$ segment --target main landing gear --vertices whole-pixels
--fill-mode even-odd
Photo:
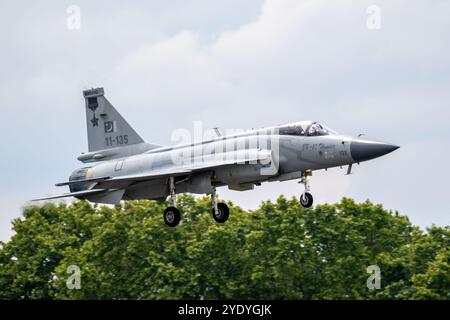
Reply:
[[[169,202],[170,206],[165,209],[163,215],[165,224],[170,227],[174,227],[178,225],[180,221],[181,217],[180,211],[176,207],[176,203],[175,182],[173,177],[170,177],[168,182],[169,186],[170,199]],[[229,210],[228,206],[224,203],[217,203],[217,197],[216,188],[212,187],[211,199],[212,209],[212,215],[215,221],[219,223],[223,223],[227,221],[229,217]]]
[[[212,189],[211,197],[212,211],[212,215],[215,221],[219,223],[223,223],[227,221],[229,217],[229,210],[228,206],[224,203],[218,203],[217,200],[217,196],[216,189],[214,186]]]
[[[164,215],[163,213],[164,220],[167,225],[171,227],[174,227],[178,225],[180,221],[181,217],[180,211],[176,208],[176,200],[175,187],[174,178],[170,176],[169,180],[169,184],[170,200],[169,199],[170,206],[164,210]]]
[[[299,183],[304,184],[305,189],[301,196],[300,197],[300,201],[301,205],[305,208],[308,208],[312,206],[313,202],[313,197],[311,193],[309,192],[310,190],[309,180],[312,175],[312,171],[308,170],[307,170],[302,173],[301,181],[300,179]]]

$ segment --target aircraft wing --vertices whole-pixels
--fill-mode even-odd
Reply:
[[[90,195],[106,191],[110,189],[118,189],[125,188],[132,183],[146,181],[161,178],[190,175],[201,171],[205,171],[224,166],[238,164],[246,165],[250,164],[263,163],[272,161],[272,154],[270,150],[249,149],[217,154],[203,155],[189,159],[189,162],[181,163],[168,168],[158,169],[135,174],[113,177],[102,177],[90,179],[70,181],[56,184],[56,186],[62,186],[83,183],[95,183],[91,189],[77,192],[67,193],[62,195],[34,200],[35,201],[46,200],[74,196],[79,196]]]
[[[67,193],[60,195],[44,198],[30,200],[33,201],[38,201],[55,199],[67,197],[72,197],[90,195],[96,194],[107,191],[106,189],[91,189],[89,190],[85,190],[76,192],[68,193]]]
[[[123,188],[132,183],[146,181],[160,178],[181,176],[193,174],[197,172],[209,170],[228,165],[238,164],[247,165],[250,163],[263,162],[268,162],[272,160],[271,151],[269,150],[261,150],[252,149],[248,150],[243,150],[214,155],[200,156],[201,160],[195,158],[187,163],[177,165],[165,169],[153,170],[131,175],[127,175],[108,178],[103,178],[95,184],[95,189]]]

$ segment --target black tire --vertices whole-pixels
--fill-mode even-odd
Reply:
[[[219,203],[217,204],[218,212],[216,215],[214,208],[212,210],[212,215],[215,221],[219,223],[223,223],[227,221],[229,217],[229,210],[228,206],[224,203]]]
[[[312,206],[313,204],[313,197],[310,193],[306,192],[300,196],[300,201],[301,205],[305,208],[308,208]]]
[[[163,214],[164,220],[164,222],[170,227],[174,227],[178,225],[180,221],[181,216],[179,211],[177,208],[173,207],[169,207],[164,210],[164,216]]]

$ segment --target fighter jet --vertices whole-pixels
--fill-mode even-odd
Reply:
[[[215,222],[222,223],[227,221],[230,213],[227,204],[218,201],[216,187],[226,186],[230,189],[240,191],[250,190],[264,182],[284,181],[296,179],[305,187],[300,196],[300,204],[306,208],[311,207],[313,203],[309,182],[313,171],[348,165],[347,174],[351,173],[353,164],[373,159],[387,154],[399,148],[395,145],[361,139],[339,134],[316,121],[304,121],[247,131],[231,135],[222,135],[219,130],[216,137],[201,141],[169,146],[146,143],[135,131],[105,97],[103,87],[83,91],[85,101],[88,144],[88,152],[80,155],[77,159],[84,163],[92,164],[74,171],[66,182],[59,183],[55,186],[68,186],[71,192],[57,196],[35,200],[35,201],[69,197],[73,197],[97,203],[116,204],[122,200],[148,199],[157,200],[165,200],[169,196],[169,205],[163,212],[164,221],[168,226],[173,227],[179,224],[181,215],[176,206],[176,195],[182,193],[207,194],[211,196],[211,212]]]

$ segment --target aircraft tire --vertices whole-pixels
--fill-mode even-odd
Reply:
[[[310,193],[306,192],[300,196],[300,201],[301,205],[305,208],[308,208],[312,206],[313,202],[313,197]]]
[[[229,210],[228,206],[224,203],[219,203],[217,204],[218,210],[218,214],[216,214],[214,208],[212,210],[212,215],[215,221],[219,223],[223,223],[227,221],[229,217]]]
[[[180,221],[181,216],[179,211],[177,208],[173,207],[169,207],[164,210],[164,216],[163,214],[165,224],[170,227],[174,227],[178,225]]]

